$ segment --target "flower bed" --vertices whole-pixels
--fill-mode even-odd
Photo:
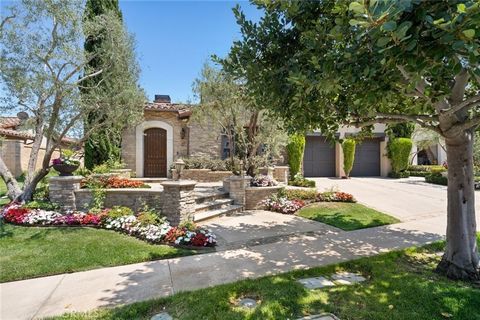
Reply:
[[[126,178],[122,178],[118,176],[103,176],[99,177],[94,176],[90,176],[82,180],[81,185],[82,188],[86,188],[93,189],[97,188],[108,189],[131,188],[149,188],[151,187],[141,181],[137,181],[130,179]]]
[[[258,175],[251,180],[251,186],[254,187],[268,187],[277,186],[278,184],[278,182],[272,178],[268,176],[264,175]]]
[[[284,189],[279,192],[262,201],[261,204],[268,210],[285,214],[293,214],[307,204],[318,202],[348,202],[352,203],[357,201],[351,194],[339,191],[334,191],[318,192],[314,189],[300,190],[302,189]]]
[[[98,213],[70,212],[64,215],[58,212],[38,209],[28,209],[17,203],[12,203],[4,207],[1,213],[1,217],[8,223],[30,226],[91,226],[118,231],[152,243],[200,247],[213,247],[216,243],[216,237],[210,230],[200,228],[191,223],[181,226],[171,226],[165,218],[160,218],[155,214],[149,211],[140,212],[135,215],[130,208],[120,207],[115,207],[111,209],[106,209]]]

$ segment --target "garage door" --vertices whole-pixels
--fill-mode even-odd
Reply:
[[[380,140],[376,139],[364,139],[361,143],[356,145],[354,164],[350,176],[380,176]]]
[[[307,177],[331,177],[335,176],[335,149],[324,137],[316,136],[307,136],[304,155],[304,175]]]

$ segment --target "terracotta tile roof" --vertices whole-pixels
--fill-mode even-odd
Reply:
[[[0,135],[2,136],[18,138],[27,139],[34,139],[34,135],[29,132],[25,131],[20,131],[9,129],[0,128]]]
[[[0,128],[6,129],[9,128],[13,128],[19,125],[20,125],[21,120],[17,117],[0,117]]]
[[[170,112],[174,112],[178,113],[180,118],[186,118],[190,116],[191,114],[191,109],[189,105],[173,103],[155,102],[151,102],[153,103],[146,103],[146,104],[144,108],[146,110],[161,111]]]

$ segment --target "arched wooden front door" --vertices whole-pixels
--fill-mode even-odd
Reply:
[[[161,128],[152,128],[144,131],[144,177],[167,177],[167,131]]]

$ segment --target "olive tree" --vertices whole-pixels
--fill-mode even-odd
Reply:
[[[126,125],[136,122],[141,115],[144,100],[144,95],[137,85],[139,70],[135,58],[132,38],[124,29],[121,21],[112,14],[106,13],[84,22],[82,21],[84,1],[75,0],[24,0],[16,3],[2,13],[1,32],[2,51],[0,67],[2,94],[0,108],[2,112],[26,112],[29,116],[34,136],[24,185],[21,189],[0,156],[0,174],[7,184],[9,198],[21,201],[27,201],[31,199],[37,185],[48,173],[53,152],[59,148],[64,138],[68,136],[75,138],[75,144],[81,146],[88,137],[97,130],[119,123]],[[103,37],[102,45],[93,54],[83,50],[83,41],[86,37]],[[97,122],[89,124],[88,130],[84,130],[83,124],[87,115],[93,112],[100,115]],[[101,74],[104,85],[87,85],[87,80]],[[45,155],[39,159],[39,151],[43,140],[45,144]],[[89,63],[93,58],[98,62],[94,68]],[[40,169],[36,170],[38,161]]]
[[[227,71],[245,79],[248,87],[258,101],[283,117],[291,130],[318,128],[331,136],[342,125],[366,126],[377,123],[398,123],[409,121],[436,132],[445,139],[448,159],[448,221],[446,250],[437,270],[452,278],[480,279],[479,258],[476,242],[476,226],[474,201],[473,154],[474,131],[480,123],[479,63],[480,51],[480,11],[478,1],[462,0],[440,1],[421,1],[415,0],[393,1],[368,0],[352,1],[268,1],[254,1],[264,12],[263,18],[257,23],[249,21],[238,7],[234,9],[243,37],[233,44],[230,55],[222,62]]]

